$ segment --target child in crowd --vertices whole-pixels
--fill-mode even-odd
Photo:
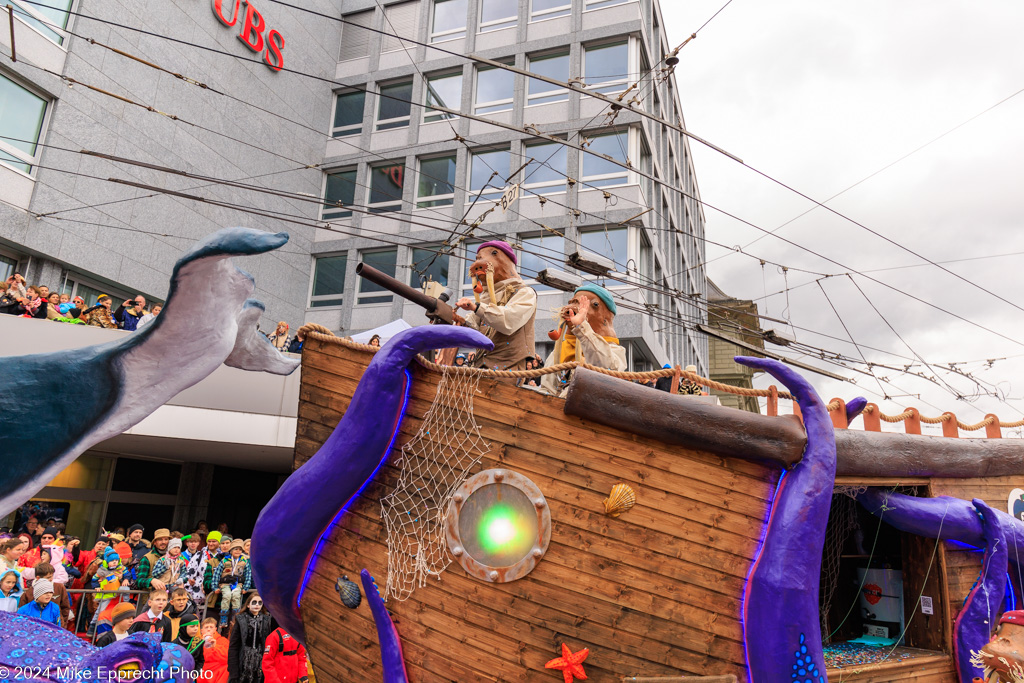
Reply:
[[[187,650],[193,657],[195,670],[198,671],[202,669],[204,662],[204,646],[206,641],[200,634],[201,629],[199,618],[193,614],[182,620],[180,631],[174,642]]]
[[[237,612],[240,608],[242,594],[251,588],[251,567],[247,558],[243,557],[243,548],[244,542],[238,538],[230,543],[230,555],[221,562],[217,567],[214,574],[214,583],[221,594],[220,621],[221,628],[226,629],[228,622],[228,612],[229,608]]]
[[[171,623],[171,636],[172,640],[176,639],[179,634],[181,624],[189,620],[190,617],[195,616],[197,612],[195,604],[191,601],[187,592],[184,588],[179,586],[171,591],[170,596],[170,605],[166,611],[166,615],[169,619]]]
[[[129,636],[129,630],[135,617],[136,606],[133,603],[127,602],[117,604],[114,608],[111,617],[111,621],[112,629],[103,633],[96,638],[95,645],[98,647],[106,647]]]
[[[91,588],[98,590],[108,590],[117,591],[123,589],[122,579],[125,569],[118,552],[110,546],[104,549],[102,561],[91,582]],[[104,593],[95,594],[97,604],[93,618],[93,625],[97,622],[99,615],[107,609],[111,601],[116,597],[115,593]]]
[[[171,642],[171,626],[169,618],[163,613],[168,603],[168,593],[164,590],[155,590],[150,593],[147,603],[148,610],[136,617],[129,630],[130,633],[161,633],[161,642]]]
[[[26,297],[20,301],[21,313],[21,317],[30,318],[41,318],[45,319],[47,311],[46,302],[41,296],[37,287],[33,286],[26,287]]]
[[[228,669],[231,681],[242,683],[263,683],[262,662],[267,639],[276,626],[260,595],[254,592],[248,596],[243,610],[237,614],[230,632],[228,652]]]
[[[33,567],[22,571],[21,575],[24,589],[19,601],[19,606],[23,606],[34,600],[35,595],[34,591],[35,583],[44,579],[49,580],[52,584],[53,596],[52,601],[57,607],[63,620],[67,621],[71,617],[70,606],[70,601],[65,587],[61,584],[52,582],[54,574],[53,566],[42,560]]]
[[[202,621],[201,631],[204,642],[204,663],[202,668],[203,674],[202,679],[207,683],[228,683],[229,677],[227,665],[228,649],[229,645],[227,639],[219,634],[217,620],[213,618],[207,618]]]
[[[19,582],[19,573],[12,569],[7,569],[0,577],[0,612],[9,612],[13,613],[18,611],[18,603],[21,596],[21,591],[18,586]]]
[[[152,570],[152,577],[161,580],[169,589],[183,586],[185,582],[187,565],[185,559],[182,555],[182,538],[171,538],[167,546],[165,555],[158,560]]]
[[[53,595],[53,583],[47,579],[37,579],[33,585],[34,595],[33,601],[25,605],[18,610],[18,614],[35,618],[51,623],[59,627],[61,626],[61,615],[58,606],[52,601]]]

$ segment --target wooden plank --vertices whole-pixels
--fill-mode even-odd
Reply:
[[[954,663],[949,655],[935,654],[892,663],[870,664],[848,669],[830,669],[826,671],[829,683],[849,682],[864,683],[958,683]]]

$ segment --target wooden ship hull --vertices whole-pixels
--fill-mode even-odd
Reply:
[[[402,601],[386,602],[401,640],[408,680],[418,683],[462,681],[557,681],[562,673],[544,667],[566,643],[573,652],[587,647],[586,680],[602,683],[626,681],[749,680],[742,620],[744,587],[764,535],[781,471],[801,455],[803,429],[795,418],[759,416],[662,394],[673,407],[656,415],[625,411],[616,417],[566,414],[566,401],[482,377],[472,413],[489,450],[471,472],[500,467],[526,476],[542,490],[551,511],[551,539],[543,558],[526,577],[502,584],[471,577],[457,561]],[[396,487],[401,449],[420,429],[442,375],[413,362],[408,402],[386,463],[336,518],[316,549],[300,604],[308,651],[321,681],[381,681],[383,676],[380,642],[365,599],[355,610],[341,605],[336,584],[340,576],[355,578],[366,567],[384,587],[389,553],[380,500]],[[931,596],[930,614],[908,607],[905,643],[916,649],[914,657],[828,672],[830,681],[958,681],[952,649],[952,626],[982,564],[976,549],[907,534],[902,546],[905,596]],[[836,486],[917,487],[918,495],[984,499],[995,508],[1005,508],[1009,490],[1024,483],[1020,447],[998,442],[982,459],[950,457],[950,467],[936,475],[932,456],[905,447],[907,441],[951,442],[955,439],[837,431],[839,457]],[[344,414],[373,353],[311,337],[305,344],[294,467],[299,468],[324,444]],[[626,483],[636,492],[636,505],[618,517],[607,516],[603,502],[615,484]],[[669,436],[642,435],[656,430],[666,424]],[[597,383],[608,381],[650,391],[615,379],[598,377]],[[884,439],[894,448],[881,450],[873,439]],[[937,444],[939,456],[957,445]],[[742,431],[757,430],[753,440]]]

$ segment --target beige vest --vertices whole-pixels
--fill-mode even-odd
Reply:
[[[505,369],[535,354],[534,331],[534,324],[536,313],[536,308],[525,324],[510,335],[506,335],[497,331],[486,324],[481,324],[480,331],[494,343],[494,349],[478,355],[475,364],[478,367]],[[525,286],[520,282],[512,282],[505,286],[498,298],[498,305],[502,306],[507,304],[516,293]]]

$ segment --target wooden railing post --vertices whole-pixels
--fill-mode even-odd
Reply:
[[[767,415],[772,416],[778,416],[778,389],[776,385],[770,385],[768,389],[769,394],[767,398],[767,403],[766,407]]]
[[[957,416],[951,412],[946,412],[942,414],[950,417],[942,423],[943,437],[958,438],[959,436],[959,430]]]
[[[678,394],[680,384],[681,374],[681,369],[679,365],[676,365],[673,370],[672,380],[670,387],[670,395],[674,396]]]
[[[832,421],[834,428],[841,429],[847,429],[849,425],[847,418],[846,406],[845,402],[840,398],[833,398],[830,404],[838,402],[839,406],[837,410],[833,410],[829,411],[829,415]]]
[[[880,410],[876,403],[868,403],[862,413],[865,431],[881,432],[880,421]]]
[[[999,418],[993,414],[988,414],[984,417],[990,420],[989,424],[986,425],[986,438],[1002,438],[1001,429],[999,425]]]
[[[921,433],[921,424],[919,411],[915,408],[906,408],[906,411],[912,414],[904,420],[905,433],[920,435]]]

